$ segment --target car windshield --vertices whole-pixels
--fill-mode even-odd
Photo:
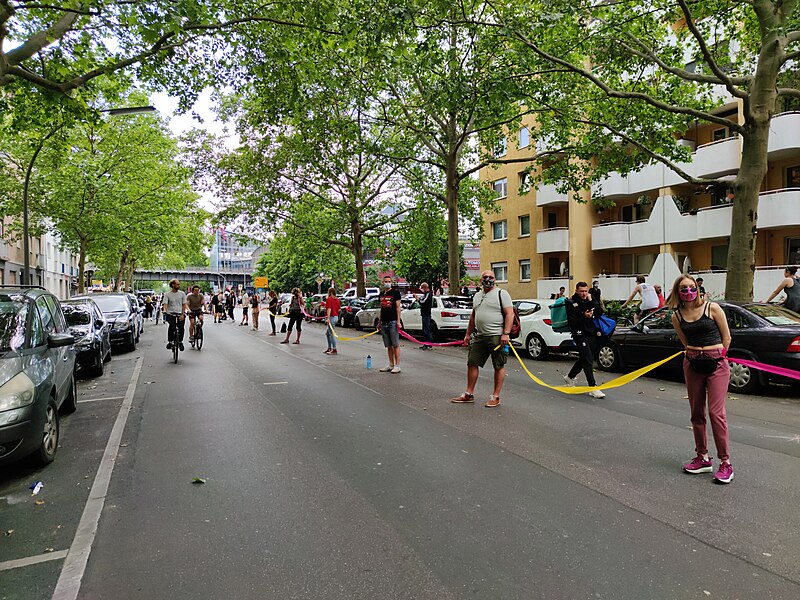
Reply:
[[[27,303],[23,300],[22,296],[16,295],[0,295],[0,352],[5,352],[12,350],[16,351],[24,348],[27,314]]]
[[[121,312],[126,312],[130,310],[130,305],[126,297],[122,296],[108,295],[95,295],[91,298],[97,303],[102,313]]]
[[[74,326],[89,325],[91,321],[89,308],[84,304],[62,304],[62,307],[68,326]]]
[[[800,315],[784,308],[776,306],[764,305],[747,305],[746,308],[750,311],[768,321],[774,325],[800,325]]]

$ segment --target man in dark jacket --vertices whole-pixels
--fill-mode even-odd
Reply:
[[[594,377],[593,370],[594,353],[596,341],[600,335],[595,326],[594,319],[602,315],[603,311],[601,305],[597,303],[589,293],[589,288],[587,282],[577,282],[575,294],[566,301],[567,316],[572,336],[579,353],[578,359],[564,379],[568,386],[574,386],[576,382],[576,376],[583,369],[589,386],[593,387],[597,385]],[[604,398],[605,394],[600,390],[593,390],[588,394],[596,399]]]

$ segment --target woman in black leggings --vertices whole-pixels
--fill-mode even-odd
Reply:
[[[272,331],[269,335],[272,336],[276,336],[276,325],[275,320],[277,312],[278,300],[277,293],[273,290],[269,290],[269,297],[268,310],[269,312]]]
[[[297,324],[297,337],[293,344],[299,344],[300,340],[303,317],[302,306],[303,308],[303,297],[299,288],[296,287],[292,289],[292,297],[290,302],[289,315],[289,322],[285,339],[281,342],[282,344],[289,343],[289,339],[295,323]]]

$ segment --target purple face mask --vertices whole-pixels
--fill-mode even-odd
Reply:
[[[681,300],[685,302],[693,302],[697,299],[698,291],[696,287],[692,286],[687,288],[681,288],[678,295]]]

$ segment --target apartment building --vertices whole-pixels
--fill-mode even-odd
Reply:
[[[38,237],[32,237],[29,244],[30,254],[29,260],[31,279],[29,283],[42,286],[62,300],[68,298],[77,290],[78,261],[77,257],[59,247],[58,239],[50,232]],[[0,284],[17,285],[21,283],[24,270],[24,257],[22,240],[8,241],[6,237],[6,228],[10,219],[5,219],[0,224]]]
[[[669,286],[684,269],[704,278],[704,286],[713,298],[724,294],[733,197],[725,182],[734,180],[741,160],[741,139],[719,124],[697,126],[675,141],[692,149],[692,162],[679,166],[697,177],[720,178],[723,183],[717,186],[694,186],[660,163],[653,163],[625,176],[615,172],[597,184],[597,192],[616,203],[611,209],[596,208],[591,202],[579,203],[551,186],[539,185],[525,194],[519,191],[527,187],[522,163],[483,169],[480,178],[494,187],[500,212],[484,215],[485,227],[480,266],[493,269],[499,282],[515,297],[547,298],[562,286],[572,290],[576,281],[599,281],[605,299],[626,299],[635,286],[635,275],[645,274],[651,282]],[[754,299],[765,299],[782,278],[784,264],[800,264],[800,112],[792,111],[777,115],[772,121],[769,145],[769,171],[763,182],[759,206]],[[519,131],[505,150],[509,159],[533,154],[537,151],[527,131]],[[739,106],[732,101],[715,112],[734,122],[740,121]],[[592,196],[588,189],[580,192],[586,201]]]

